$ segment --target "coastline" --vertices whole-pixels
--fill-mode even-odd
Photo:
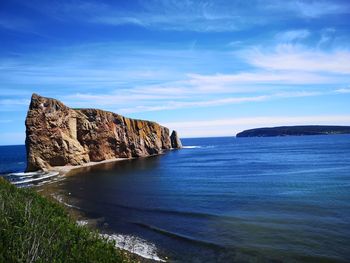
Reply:
[[[90,162],[79,165],[73,166],[74,165],[59,166],[55,166],[49,169],[47,169],[47,172],[60,172],[58,173],[62,176],[66,176],[71,175],[71,172],[78,170],[82,168],[90,167],[100,165],[98,164],[102,164],[116,162],[122,161],[136,159],[134,158],[114,158],[110,159],[97,162]]]
[[[121,250],[125,257],[134,261],[142,263],[161,262],[167,262],[168,257],[164,256],[164,258],[158,255],[157,250],[154,244],[137,236],[120,234],[121,233],[107,233],[99,230],[96,223],[98,219],[87,217],[79,208],[71,204],[61,196],[56,194],[47,188],[47,185],[43,185],[35,191],[40,192],[42,195],[54,200],[64,206],[69,214],[75,220],[77,224],[85,226],[93,231],[98,231],[101,237],[109,240],[115,242],[115,247],[117,250]],[[100,165],[142,158],[148,158],[164,154],[166,151],[158,154],[142,157],[120,158],[114,158],[97,162],[90,162],[79,165],[56,166],[46,170],[45,172],[58,172],[61,177],[78,175],[79,173],[83,173],[83,169]]]
[[[151,155],[138,157],[122,158],[113,158],[97,162],[90,162],[79,165],[75,165],[55,166],[48,169],[45,169],[45,172],[59,172],[60,176],[65,176],[72,175],[72,172],[78,172],[80,171],[75,171],[83,168],[95,166],[102,164],[117,162],[130,160],[144,158],[150,158],[156,156],[162,155],[168,152],[168,151],[177,150],[174,148],[170,148],[160,153]]]

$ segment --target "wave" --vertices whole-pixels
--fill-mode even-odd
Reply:
[[[134,222],[134,224],[148,229],[159,233],[173,238],[185,240],[185,241],[198,244],[203,246],[210,247],[218,249],[223,249],[224,247],[220,245],[209,241],[201,240],[196,239],[192,237],[186,235],[173,232],[163,229],[150,225],[142,223]]]
[[[17,176],[21,177],[22,176],[31,177],[35,175],[41,175],[45,173],[43,172],[20,172],[16,173],[11,173],[7,175],[12,176]]]
[[[184,146],[181,148],[186,149],[190,149],[201,148],[201,146]]]
[[[143,213],[154,213],[168,215],[180,216],[184,217],[199,218],[199,219],[203,218],[207,219],[220,220],[225,219],[230,220],[234,219],[241,220],[239,219],[241,218],[230,215],[226,215],[209,213],[193,211],[188,211],[174,210],[158,208],[145,208],[133,206],[131,206],[109,202],[104,202],[105,205],[108,205],[128,210],[131,210]]]
[[[130,252],[138,255],[144,258],[162,262],[166,262],[166,261],[160,258],[157,254],[157,250],[156,246],[152,243],[148,242],[145,240],[135,236],[130,235],[114,234],[100,234],[100,236],[108,240],[114,241],[116,247]]]
[[[194,146],[184,146],[181,148],[186,149],[195,149],[204,148],[206,149],[215,148],[215,145],[200,146],[192,145]]]
[[[37,185],[38,186],[51,182],[59,180],[63,177],[59,176],[59,172],[48,172],[40,171],[38,172],[23,172],[9,173],[2,175],[2,176],[10,182],[18,187],[28,187],[33,186],[33,184]]]
[[[60,174],[58,173],[60,172],[50,172],[45,175],[42,175],[38,177],[34,177],[34,175],[25,176],[24,175],[21,179],[25,178],[24,180],[12,181],[11,183],[15,184],[13,185],[26,184],[34,182],[40,181],[54,177]],[[30,179],[26,179],[26,178],[30,177]]]
[[[150,208],[127,205],[106,201],[102,202],[94,201],[98,205],[103,205],[108,206],[108,209],[115,209],[113,208],[122,209],[131,212],[143,213],[139,216],[145,216],[142,214],[154,214],[158,216],[170,216],[187,218],[191,218],[211,220],[229,220],[227,221],[236,220],[243,220],[243,218],[237,216],[221,214],[211,213],[199,211],[187,211],[171,209],[157,208]],[[78,208],[83,211],[83,208]],[[92,212],[90,211],[84,210],[87,212]],[[133,221],[129,223],[134,223]],[[91,200],[88,201],[91,202]]]
[[[64,205],[68,207],[73,208],[80,210],[81,208],[77,206],[70,204],[64,201],[64,199],[61,195],[55,194],[51,194],[51,195],[55,200]]]

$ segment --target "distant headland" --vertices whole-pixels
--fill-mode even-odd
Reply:
[[[26,120],[27,171],[46,170],[59,166],[80,166],[100,162],[122,158],[127,158],[144,157],[159,154],[172,148],[182,148],[180,139],[175,131],[170,135],[169,129],[154,122],[148,121],[131,119],[111,112],[95,109],[72,109],[55,99],[47,98],[34,94],[33,93]]]
[[[350,126],[341,126],[319,125],[308,125],[304,126],[287,126],[271,127],[257,128],[253,129],[245,130],[237,134],[236,137],[264,137],[285,136],[293,136],[316,135],[323,135],[346,134],[350,134]]]

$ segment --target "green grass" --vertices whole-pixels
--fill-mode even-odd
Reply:
[[[0,177],[0,262],[110,262],[131,262],[128,256],[119,250],[116,250],[113,243],[100,238],[97,232],[93,232],[85,227],[78,226],[61,205],[41,196],[31,189],[18,189]]]

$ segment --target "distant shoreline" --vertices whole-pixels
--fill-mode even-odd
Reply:
[[[288,136],[298,136],[321,135],[333,135],[346,134],[350,134],[350,126],[340,126],[318,125],[305,125],[301,126],[287,126],[271,127],[257,128],[253,129],[245,130],[237,134],[236,137],[267,137]]]

